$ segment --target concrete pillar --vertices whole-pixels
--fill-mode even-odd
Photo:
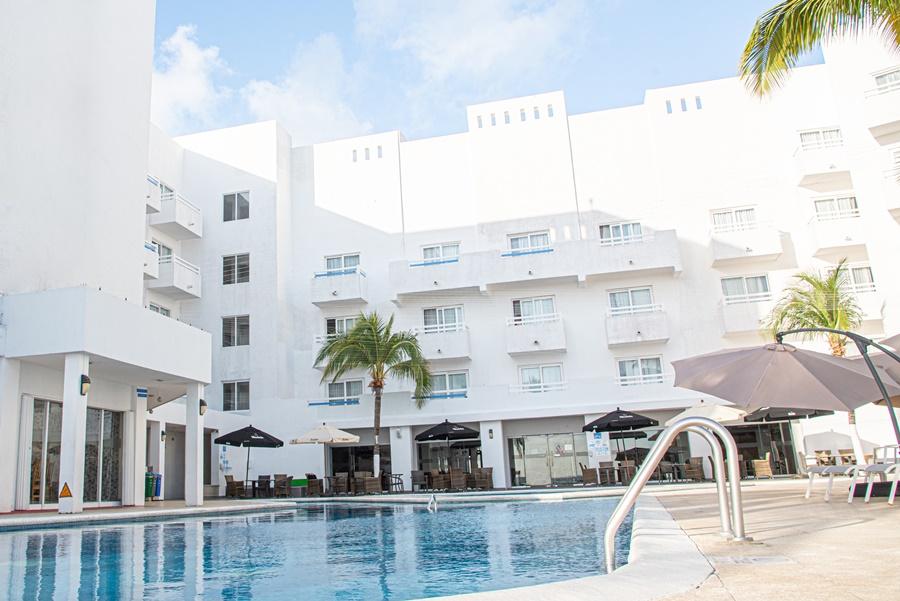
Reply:
[[[58,509],[60,514],[79,513],[83,510],[83,486],[86,422],[87,396],[81,395],[81,375],[89,375],[89,355],[85,353],[69,353],[64,358],[63,399],[59,484],[60,495]],[[66,485],[70,494],[64,497]]]
[[[149,431],[147,434],[148,438],[149,453],[146,459],[147,466],[152,468],[154,472],[159,473],[163,475],[163,483],[165,483],[165,442],[163,438],[163,434],[166,428],[166,422],[162,421],[148,421]],[[164,493],[165,487],[163,486],[160,491],[160,500],[164,499]]]
[[[480,422],[480,433],[482,449],[482,467],[492,467],[493,483],[495,488],[506,488],[510,487],[509,476],[509,468],[506,458],[506,443],[503,431],[503,422],[498,420]]]
[[[688,432],[690,455],[692,457],[702,457],[703,471],[705,479],[713,479],[713,475],[712,464],[710,458],[712,455],[712,449],[707,441],[702,437],[694,433]]]
[[[125,431],[123,504],[127,506],[144,506],[144,482],[146,466],[146,423],[147,389],[142,387],[134,387],[132,391],[130,409],[126,414]]]
[[[184,493],[186,506],[201,506],[203,502],[203,418],[199,412],[201,398],[203,394],[203,385],[199,383],[192,383],[187,386],[187,391],[185,407],[185,439],[184,474],[185,482]]]
[[[16,489],[13,483],[17,482],[17,464],[19,455],[20,433],[20,421],[21,403],[19,391],[19,361],[0,357],[0,455],[3,459],[0,463],[0,481],[7,484],[0,487],[0,513],[14,511]]]
[[[405,490],[411,490],[412,477],[411,473],[415,466],[415,442],[412,435],[412,429],[408,426],[401,426],[399,427],[391,427],[389,430],[391,461],[391,472],[402,475]]]

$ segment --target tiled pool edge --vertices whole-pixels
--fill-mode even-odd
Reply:
[[[627,599],[631,601],[648,601],[698,588],[715,570],[707,559],[669,513],[654,496],[644,495],[639,498],[635,508],[628,564],[620,568],[610,575],[600,575],[531,586],[435,598],[450,601],[508,601],[524,599],[571,601],[595,601],[600,598],[609,599]]]

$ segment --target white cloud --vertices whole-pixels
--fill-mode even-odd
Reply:
[[[215,77],[228,73],[228,67],[220,56],[219,49],[214,46],[200,47],[196,37],[196,27],[192,25],[180,25],[171,36],[163,41],[158,50],[153,73],[151,104],[151,120],[169,134],[174,135],[215,125],[220,107],[230,95],[229,88],[216,84]]]
[[[357,117],[350,105],[350,99],[357,93],[355,73],[347,69],[339,42],[333,34],[323,34],[308,44],[300,45],[287,71],[278,81],[258,80],[250,81],[240,92],[250,116],[257,120],[276,119],[290,132],[295,145],[305,144],[366,133],[372,130],[371,124]]]

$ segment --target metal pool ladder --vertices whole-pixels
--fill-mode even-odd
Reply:
[[[685,431],[702,436],[712,449],[713,470],[716,482],[722,534],[735,542],[753,540],[745,534],[741,494],[737,446],[730,432],[722,425],[711,419],[697,416],[680,419],[664,430],[649,453],[613,512],[607,524],[604,537],[606,570],[611,574],[615,569],[615,536],[640,494],[678,434]],[[731,491],[729,511],[729,497],[725,478],[727,470]],[[725,449],[724,458],[720,441]]]

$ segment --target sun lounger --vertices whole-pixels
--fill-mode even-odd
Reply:
[[[805,498],[810,498],[813,486],[813,482],[816,475],[829,477],[824,498],[826,502],[830,501],[832,488],[833,488],[834,477],[840,475],[853,477],[855,482],[857,474],[861,467],[856,465],[841,464],[843,465],[828,465],[812,466],[807,469],[809,480]],[[851,486],[848,496],[848,503],[852,502],[854,486]]]
[[[888,504],[893,505],[900,477],[900,463],[879,463],[861,467],[854,476],[851,486],[851,492],[848,502],[852,502],[852,499],[858,477],[862,473],[865,477],[866,485],[865,503],[869,503],[876,476],[884,482],[890,475],[894,475],[888,498]]]

